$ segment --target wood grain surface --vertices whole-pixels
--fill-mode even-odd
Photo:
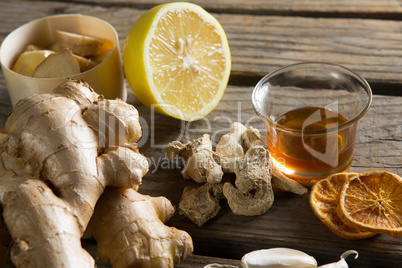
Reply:
[[[222,0],[218,1],[204,0],[196,0],[190,1],[197,4],[209,11],[222,13],[257,14],[270,15],[274,14],[287,15],[322,16],[330,16],[345,17],[349,16],[358,17],[378,17],[391,18],[395,17],[402,12],[401,1],[395,0],[361,0],[357,1],[341,0],[253,0],[249,1],[245,0]],[[138,0],[134,1],[126,0],[102,1],[102,3],[96,0],[90,0],[85,2],[107,7],[122,6],[127,6],[132,8],[145,9],[150,8],[158,4],[172,2],[167,0],[162,1],[158,0]],[[83,3],[79,0],[73,0],[72,2]]]
[[[302,61],[320,61],[341,64],[363,75],[372,86],[375,94],[371,108],[359,123],[355,156],[351,170],[359,172],[383,169],[402,175],[402,41],[401,1],[325,1],[304,0],[298,1],[231,1],[200,1],[194,1],[211,12],[221,23],[228,37],[232,55],[232,70],[230,84],[217,108],[205,118],[195,122],[185,122],[159,115],[144,106],[129,92],[127,101],[139,110],[144,131],[143,137],[140,141],[140,150],[150,161],[150,171],[144,179],[140,192],[154,196],[165,195],[177,206],[184,186],[196,184],[183,179],[180,173],[183,162],[171,163],[165,158],[164,145],[173,140],[187,141],[208,132],[215,143],[228,130],[230,123],[238,121],[264,131],[264,125],[255,114],[251,102],[251,93],[256,82],[264,75],[281,66]],[[328,230],[314,215],[309,206],[308,197],[276,192],[273,208],[260,217],[246,217],[234,215],[224,201],[218,216],[201,227],[196,226],[182,216],[176,214],[168,224],[189,232],[194,241],[195,255],[176,267],[201,267],[212,262],[238,264],[242,255],[252,250],[273,247],[289,247],[302,250],[316,258],[320,265],[338,260],[341,253],[350,249],[356,249],[360,255],[357,260],[349,259],[350,267],[399,267],[402,262],[402,240],[382,235],[360,241],[349,241],[338,237]],[[0,42],[14,29],[31,20],[52,14],[79,13],[96,16],[111,23],[118,31],[121,49],[127,33],[136,19],[150,7],[167,1],[146,0],[72,1],[8,1],[0,0]],[[11,106],[4,77],[0,72],[0,129],[4,126]],[[94,240],[84,240],[83,245],[95,257],[96,247]],[[98,262],[98,267],[108,267],[110,265]]]

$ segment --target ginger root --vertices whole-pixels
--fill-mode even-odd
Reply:
[[[230,183],[225,183],[223,187],[223,195],[227,198],[229,207],[231,208],[232,212],[238,215],[254,216],[264,214],[272,205],[274,200],[274,196],[271,184],[271,169],[267,155],[267,150],[263,147],[258,145],[252,147],[247,151],[245,156],[236,162],[235,167],[236,180],[234,186]]]
[[[243,157],[244,153],[242,145],[240,144],[242,136],[246,129],[246,127],[240,123],[236,122],[230,125],[230,132],[222,136],[218,143],[216,147],[216,153],[219,158],[219,162],[222,168],[225,173],[229,173],[234,171],[234,166],[235,162],[238,158]]]
[[[213,156],[212,143],[208,134],[205,134],[199,138],[184,144],[178,141],[174,141],[168,144],[166,148],[167,157],[173,161],[177,159],[177,157],[184,157],[186,160],[186,164],[182,172],[183,177],[186,179],[192,179],[199,183],[205,182],[214,183],[219,183],[222,179],[223,173],[221,167],[215,160]]]
[[[12,237],[11,260],[18,267],[94,267],[95,261],[81,246],[81,237],[87,227],[99,198],[108,186],[138,189],[143,177],[148,170],[148,160],[136,150],[135,143],[141,135],[141,127],[139,123],[137,110],[132,106],[119,100],[106,100],[97,94],[83,81],[67,80],[56,88],[51,94],[32,95],[18,102],[10,115],[0,136],[0,206],[4,209],[3,214],[6,226]],[[155,243],[182,243],[186,245],[186,250],[190,251],[190,241],[184,233],[179,237],[166,237],[164,232],[157,232],[163,228],[159,225],[148,225],[146,215],[148,206],[144,207],[141,216],[137,221],[144,223],[142,228],[156,233],[153,237]],[[113,245],[113,254],[123,254],[127,248]],[[118,214],[121,207],[113,207],[107,212]],[[132,215],[127,214],[127,221],[131,221]],[[106,228],[101,226],[94,220],[98,228]],[[124,232],[116,235],[124,238]],[[144,256],[152,253],[144,250]],[[144,249],[138,245],[139,252]],[[176,253],[172,258],[177,259]],[[160,228],[154,230],[152,226]]]
[[[190,219],[194,223],[199,226],[201,226],[210,219],[215,217],[221,209],[219,202],[220,199],[224,199],[223,192],[223,184],[214,184],[206,183],[200,187],[194,187],[188,186],[184,189],[179,205],[179,210],[180,214],[184,215]]]
[[[255,128],[251,126],[248,126],[242,134],[242,137],[241,137],[243,144],[243,148],[244,152],[246,152],[252,147],[256,145],[263,146],[265,146],[265,144],[262,136],[258,130],[258,129]]]
[[[303,195],[308,193],[308,189],[301,184],[290,178],[284,174],[276,167],[271,162],[272,170],[272,183],[278,188],[283,191],[291,192],[299,195]]]
[[[185,232],[162,224],[166,221],[174,214],[174,208],[168,199],[164,197],[152,197],[143,195],[131,189],[115,188],[109,188],[101,197],[98,203],[85,235],[87,237],[93,236],[96,240],[98,244],[97,257],[102,261],[110,262],[114,268],[125,267],[174,267],[174,263],[178,263],[193,251],[193,246],[191,237]]]

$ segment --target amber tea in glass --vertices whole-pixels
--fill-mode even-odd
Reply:
[[[346,118],[337,113],[327,109],[312,107],[305,107],[292,110],[280,116],[276,119],[276,123],[290,130],[287,132],[274,132],[268,129],[267,134],[267,143],[271,156],[282,169],[286,168],[295,171],[295,176],[297,173],[310,174],[325,174],[335,172],[340,172],[348,169],[351,164],[353,159],[354,139],[355,128],[348,129],[331,133],[326,131],[336,128],[343,123],[347,122]],[[310,118],[314,118],[312,122],[306,124]]]
[[[272,162],[277,168],[287,175],[305,184],[310,184],[315,181],[337,172],[345,171],[351,166],[353,159],[357,122],[367,111],[371,102],[371,90],[367,82],[360,76],[340,66],[321,63],[301,63],[282,68],[264,77],[256,86],[253,93],[253,105],[258,115],[262,118],[266,125],[267,143]]]

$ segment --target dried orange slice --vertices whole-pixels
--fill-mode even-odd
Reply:
[[[336,209],[339,198],[339,194],[343,186],[350,178],[358,175],[358,173],[348,172],[343,172],[341,173],[337,173],[315,183],[311,190],[309,199],[311,207],[314,213],[332,232],[341,237],[346,239],[353,240],[363,239],[376,235],[372,232],[363,232],[347,225],[341,220],[337,214]]]
[[[342,221],[351,226],[363,231],[367,231],[381,233],[396,237],[402,237],[402,178],[395,174],[385,171],[374,171],[357,175],[346,182],[341,191],[337,208],[337,212]]]

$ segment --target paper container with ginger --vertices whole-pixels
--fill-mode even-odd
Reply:
[[[12,71],[15,62],[28,45],[32,44],[43,47],[47,47],[56,41],[56,31],[58,30],[90,36],[106,40],[111,43],[111,49],[105,59],[90,70],[77,74],[68,77],[72,79],[80,79],[84,80],[98,93],[109,99],[119,98],[126,101],[127,93],[125,87],[117,32],[110,24],[98,18],[77,14],[70,15],[59,15],[46,17],[35,20],[21,26],[9,34],[4,40],[0,49],[0,57],[1,65],[6,81],[11,101],[13,106],[21,99],[31,94],[48,93],[65,80],[65,77],[55,78],[38,78],[22,75]]]

